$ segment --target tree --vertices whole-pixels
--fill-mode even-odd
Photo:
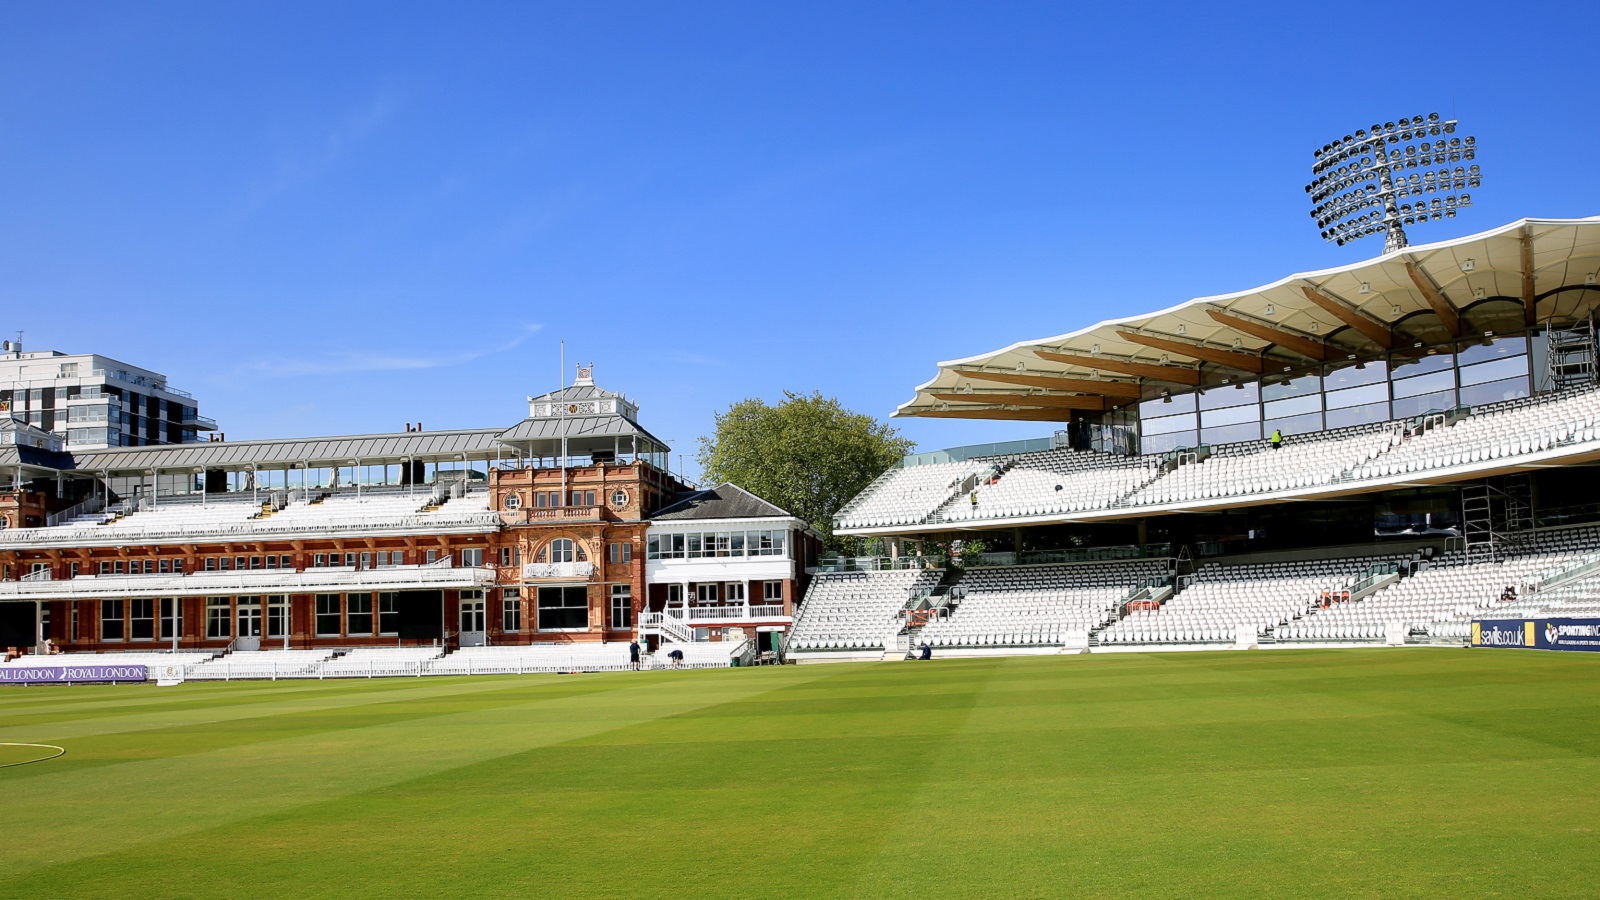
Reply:
[[[696,457],[706,483],[732,482],[803,519],[825,535],[828,550],[854,554],[860,543],[858,539],[833,536],[831,517],[866,486],[913,449],[916,444],[870,416],[849,411],[834,398],[824,398],[819,391],[805,396],[786,391],[784,401],[773,407],[756,397],[740,401],[716,416],[715,436],[701,436]]]

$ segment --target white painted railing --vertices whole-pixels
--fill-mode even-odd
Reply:
[[[238,537],[298,533],[317,533],[347,531],[390,531],[411,529],[442,533],[461,528],[485,529],[499,524],[498,514],[491,512],[478,512],[453,515],[441,513],[400,517],[344,517],[308,522],[274,523],[270,518],[220,525],[190,525],[161,528],[144,528],[128,525],[41,529],[35,528],[16,528],[0,530],[0,544],[52,544],[71,543],[94,544],[219,537]]]
[[[182,575],[97,576],[84,574],[70,580],[0,582],[0,598],[150,596],[199,596],[232,593],[311,593],[324,590],[433,588],[490,586],[496,579],[492,567],[441,567],[432,565],[364,569],[308,569],[300,572],[281,570],[254,570],[246,572],[205,572]]]

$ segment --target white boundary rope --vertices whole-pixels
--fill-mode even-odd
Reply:
[[[46,761],[60,757],[66,753],[65,748],[56,745],[28,743],[0,742],[0,746],[13,747],[32,747],[56,751],[50,755],[39,758],[0,764],[0,768],[12,767]]]

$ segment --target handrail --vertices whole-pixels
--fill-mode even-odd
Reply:
[[[46,520],[46,527],[57,526],[74,518],[100,511],[104,505],[104,498],[98,495],[93,495],[66,509],[47,515]]]
[[[391,530],[426,527],[449,528],[496,525],[499,521],[497,513],[474,511],[455,518],[415,515],[396,518],[376,518],[350,517],[311,522],[274,523],[269,519],[253,520],[249,522],[201,527],[149,528],[140,529],[118,528],[108,533],[99,526],[48,531],[35,528],[16,528],[0,530],[0,543],[18,544],[69,541],[151,539],[334,531],[355,529],[368,530]]]

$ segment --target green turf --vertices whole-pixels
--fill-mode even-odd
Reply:
[[[69,753],[56,761],[0,769],[6,832],[0,843],[0,895],[20,897],[821,896],[1593,896],[1600,888],[1600,660],[1581,654],[1433,649],[1102,655],[567,676],[0,689],[0,740],[61,744]]]

